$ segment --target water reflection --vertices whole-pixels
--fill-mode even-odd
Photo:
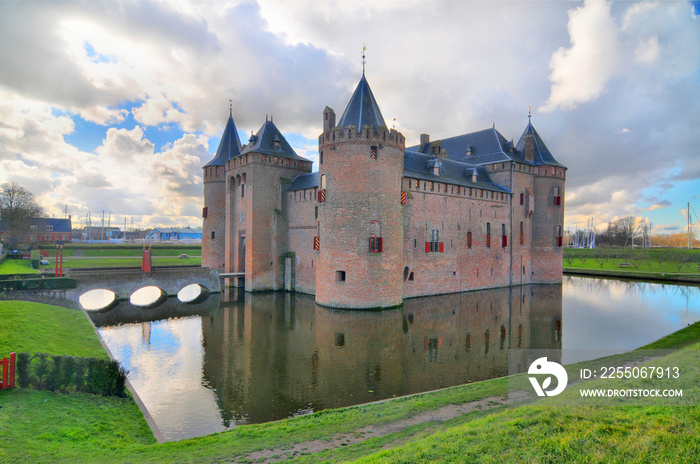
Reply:
[[[128,368],[130,381],[167,439],[179,439],[216,432],[242,423],[263,422],[325,409],[345,406],[445,387],[508,374],[508,348],[561,348],[561,286],[534,286],[407,300],[402,309],[376,312],[339,311],[318,307],[311,296],[278,293],[250,294],[236,291],[224,296],[220,306],[214,297],[199,306],[198,314],[183,312],[192,307],[170,298],[163,306],[148,310],[121,304],[108,313],[96,314],[93,318],[110,350]]]
[[[184,287],[179,291],[177,295],[177,299],[183,303],[189,304],[194,303],[198,303],[206,299],[209,295],[209,291],[204,287],[199,284],[194,283]]]
[[[565,277],[563,302],[565,323],[563,328],[564,348],[575,349],[603,348],[620,352],[630,350],[647,344],[688,325],[700,320],[700,288],[695,286],[672,285],[590,278]],[[579,361],[581,353],[566,350],[562,362],[569,363]]]
[[[105,289],[94,289],[80,295],[79,300],[81,307],[87,311],[106,311],[114,307],[118,302],[118,297],[113,291]]]
[[[512,295],[508,289],[407,300],[401,310],[374,312],[339,311],[316,307],[313,298],[274,293],[257,296],[246,295],[242,305],[225,309],[202,321],[205,350],[204,378],[216,391],[224,422],[239,421],[263,422],[289,416],[294,413],[340,407],[506,375],[508,369],[507,354],[510,347],[549,349],[561,348],[561,286],[534,286],[517,289]]]
[[[167,294],[161,289],[155,286],[147,286],[139,289],[132,294],[129,300],[132,305],[142,307],[146,307],[148,308],[157,306],[167,298]]]
[[[218,432],[242,423],[262,422],[325,409],[361,403],[507,375],[509,348],[551,349],[563,354],[553,360],[573,363],[569,348],[610,348],[630,351],[700,319],[699,288],[581,278],[565,278],[563,285],[528,286],[407,300],[401,309],[376,312],[330,310],[315,305],[313,297],[281,293],[250,294],[236,290],[187,306],[173,297],[155,309],[137,308],[123,301],[109,312],[90,314],[110,350],[130,372],[129,379],[167,439],[173,440]]]

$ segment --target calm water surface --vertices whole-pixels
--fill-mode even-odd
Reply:
[[[102,337],[114,355],[129,372],[129,379],[168,441],[219,432],[240,424],[264,422],[325,409],[346,406],[507,375],[508,348],[561,349],[563,363],[579,361],[583,354],[567,354],[567,349],[607,348],[625,351],[644,345],[700,319],[700,288],[596,279],[565,277],[562,285],[528,286],[407,300],[401,309],[373,312],[332,310],[316,306],[313,297],[280,293],[250,294],[233,290],[194,305],[183,305],[173,298],[154,309],[139,308],[123,303],[108,312],[91,315]]]

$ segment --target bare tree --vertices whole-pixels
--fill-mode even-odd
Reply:
[[[613,222],[609,225],[609,230],[624,246],[633,245],[634,238],[638,236],[641,230],[642,223],[639,219],[632,216],[628,216],[619,219]]]
[[[28,227],[29,219],[44,216],[43,208],[36,203],[33,194],[18,184],[14,183],[5,183],[0,186],[0,219],[8,229],[9,233],[9,243],[12,243],[14,239],[19,238]]]

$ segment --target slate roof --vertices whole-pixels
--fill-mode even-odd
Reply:
[[[375,133],[379,127],[387,127],[368,83],[363,72],[363,75],[354,92],[344,112],[339,121],[338,126],[343,128],[349,125],[357,125],[357,132],[361,131],[363,125],[370,125],[374,127]]]
[[[258,153],[267,155],[276,156],[299,160],[310,161],[305,158],[298,156],[279,130],[271,120],[267,120],[254,136],[250,138],[249,143],[240,154],[253,153]],[[279,142],[279,146],[276,148],[276,142]]]
[[[431,155],[406,150],[404,157],[404,176],[422,180],[447,183],[461,186],[482,188],[501,192],[510,193],[510,190],[493,182],[485,167],[445,158],[439,164],[439,175],[433,174],[433,167],[438,162],[437,158]],[[472,174],[476,171],[477,177],[476,182],[472,182]]]
[[[318,171],[299,175],[294,178],[289,186],[288,185],[287,191],[295,191],[310,188],[318,187],[319,183],[319,176]]]
[[[527,126],[516,146],[517,156],[519,157],[518,161],[528,163],[522,157],[525,142],[524,140],[526,135],[533,134],[535,139],[534,162],[531,164],[538,165],[548,165],[552,166],[565,167],[565,166],[556,161],[552,154],[548,149],[530,121],[529,121]]]
[[[223,166],[228,159],[238,156],[241,152],[241,144],[231,112],[226,125],[218,148],[215,157],[208,163],[204,166]]]
[[[430,154],[432,145],[439,143],[443,149],[447,151],[448,155],[451,160],[465,162],[477,165],[499,162],[510,161],[509,152],[512,142],[508,141],[494,128],[448,138],[428,143],[407,148],[406,151],[412,151],[421,153]],[[471,150],[471,155],[467,155],[467,150]]]

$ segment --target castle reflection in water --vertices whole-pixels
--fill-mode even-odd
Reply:
[[[363,403],[508,375],[508,348],[561,350],[562,285],[534,285],[527,286],[412,299],[406,300],[401,309],[373,312],[333,310],[317,306],[312,297],[281,293],[235,294],[213,314],[202,317],[204,353],[203,378],[215,390],[225,427],[231,422],[266,422],[305,412]]]

